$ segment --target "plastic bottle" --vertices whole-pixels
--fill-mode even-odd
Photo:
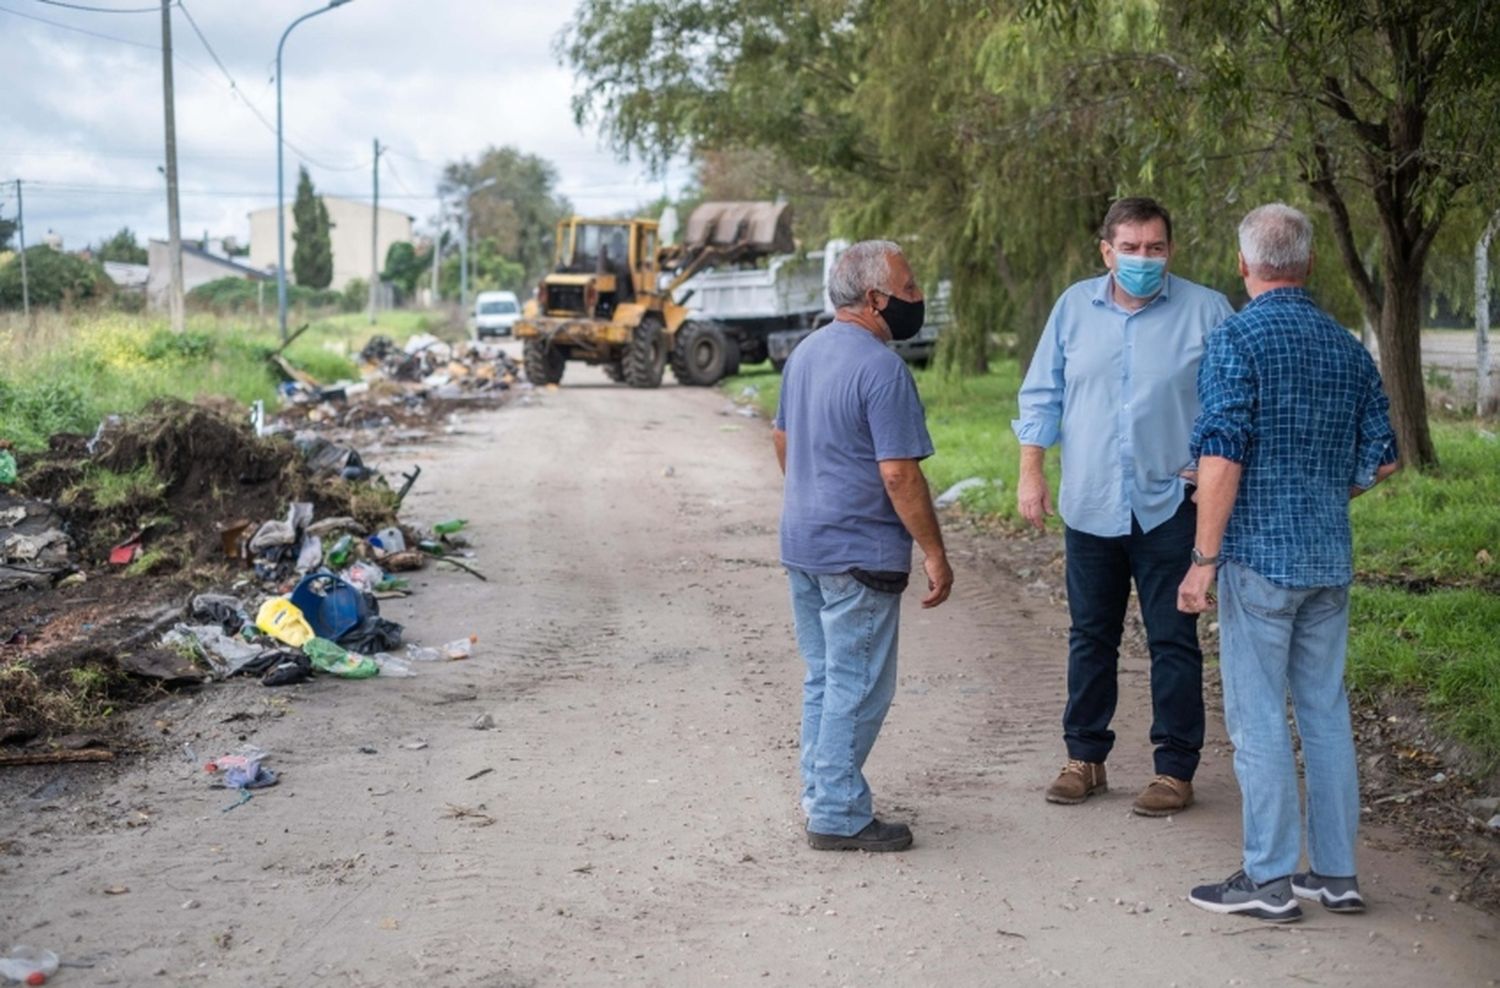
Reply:
[[[408,644],[406,652],[408,660],[419,662],[434,662],[466,659],[472,655],[473,646],[477,641],[477,635],[470,636],[451,641],[439,647],[427,647]]]
[[[274,597],[267,600],[258,611],[255,625],[266,633],[293,647],[300,647],[313,638],[314,633],[300,609],[286,597]]]
[[[433,532],[440,536],[453,534],[465,527],[467,523],[467,519],[452,519],[438,523],[433,526]]]
[[[352,535],[346,534],[339,538],[329,550],[326,557],[327,562],[334,568],[340,568],[346,565],[352,556],[354,539]]]
[[[381,652],[370,657],[378,666],[382,678],[389,677],[400,678],[413,677],[417,675],[406,661],[389,653]]]
[[[43,984],[58,969],[59,959],[56,954],[48,950],[18,944],[12,948],[8,955],[0,959],[0,975],[9,981],[33,985]]]

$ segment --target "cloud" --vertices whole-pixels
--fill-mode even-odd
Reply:
[[[571,5],[501,0],[353,0],[301,24],[287,37],[283,60],[287,198],[292,196],[298,164],[306,163],[319,190],[368,199],[372,138],[391,149],[382,162],[382,203],[414,215],[422,226],[436,214],[435,186],[444,163],[477,156],[488,145],[512,145],[551,161],[559,173],[559,188],[582,212],[616,212],[682,188],[686,166],[673,167],[664,179],[650,177],[638,164],[620,161],[593,132],[574,126],[570,103],[574,82],[554,56],[554,40],[571,18]],[[9,53],[0,70],[0,179],[25,178],[28,241],[54,229],[74,248],[128,225],[143,239],[166,233],[162,99],[159,15],[85,13],[24,0],[0,0],[0,31]],[[319,4],[305,0],[261,0],[255,3],[183,0],[238,87],[238,98],[180,10],[172,13],[182,233],[248,236],[247,212],[274,203],[276,183],[275,136],[243,103],[251,102],[274,124],[276,45],[287,25]],[[14,216],[14,188],[0,188],[0,214]],[[92,0],[98,6],[143,7],[139,0]],[[114,37],[110,40],[40,22],[36,18]]]

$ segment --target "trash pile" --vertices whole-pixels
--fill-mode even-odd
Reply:
[[[151,692],[143,680],[174,685],[255,674],[267,686],[288,685],[322,673],[347,678],[412,675],[415,663],[468,657],[475,641],[464,637],[437,648],[405,643],[401,626],[380,615],[379,601],[410,594],[406,574],[441,561],[485,579],[469,562],[460,518],[424,530],[402,524],[397,511],[422,471],[418,466],[390,481],[368,464],[340,427],[396,427],[423,436],[458,402],[501,398],[518,377],[514,363],[495,347],[416,337],[404,347],[377,336],[363,349],[364,382],[323,389],[274,354],[291,379],[282,391],[286,404],[274,420],[226,400],[158,401],[136,416],[108,416],[92,436],[59,434],[38,454],[6,454],[0,470],[0,742],[23,740],[83,721],[54,702],[83,674],[108,684],[99,704],[115,706]]]
[[[482,406],[503,400],[520,377],[520,367],[496,344],[472,341],[455,346],[427,333],[411,337],[403,347],[383,334],[371,337],[358,355],[362,380],[324,385],[276,355],[271,358],[286,378],[280,389],[286,406],[276,420],[265,425],[266,432],[291,431],[308,426],[324,429],[377,430],[386,441],[422,437],[433,421],[449,416],[458,408]]]

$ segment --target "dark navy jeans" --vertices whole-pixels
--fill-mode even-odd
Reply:
[[[1150,738],[1155,747],[1155,772],[1191,781],[1198,764],[1204,736],[1204,707],[1202,691],[1202,654],[1197,640],[1197,617],[1177,611],[1177,589],[1189,566],[1196,525],[1196,506],[1187,499],[1171,519],[1147,533],[1133,517],[1131,535],[1116,537],[1101,537],[1065,528],[1066,579],[1071,620],[1068,665],[1068,698],[1063,720],[1068,757],[1091,762],[1105,762],[1116,738],[1110,726],[1118,700],[1118,653],[1133,579],[1148,639],[1153,716]]]

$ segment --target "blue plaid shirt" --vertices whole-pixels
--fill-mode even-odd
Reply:
[[[1285,588],[1347,586],[1352,580],[1352,548],[1348,508],[1350,487],[1373,487],[1378,467],[1395,462],[1398,452],[1378,369],[1359,341],[1320,309],[1302,288],[1281,288],[1262,293],[1210,336],[1197,380],[1202,409],[1194,427],[1191,448],[1194,457],[1217,456],[1242,464],[1242,478],[1220,553]]]

